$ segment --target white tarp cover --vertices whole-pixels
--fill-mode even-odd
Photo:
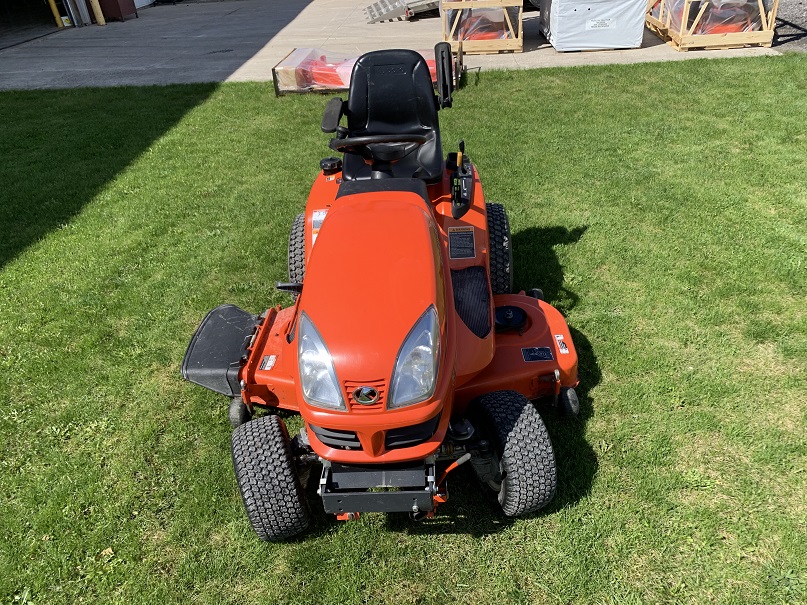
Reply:
[[[643,37],[647,0],[540,0],[540,22],[543,33],[557,51],[573,51],[636,48],[640,47]]]

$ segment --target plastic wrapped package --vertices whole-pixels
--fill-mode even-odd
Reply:
[[[319,49],[305,48],[300,48],[294,50],[272,69],[277,93],[292,92],[304,92],[314,90],[320,90],[343,89],[348,87],[351,73],[357,57],[330,52]]]
[[[710,0],[703,2],[699,0],[690,0],[687,8],[687,0],[663,0],[663,12],[661,0],[651,8],[651,15],[660,21],[671,30],[677,32],[681,30],[684,11],[688,12],[684,30],[689,31],[697,21],[693,34],[698,35],[719,34],[758,31],[763,29],[758,0]],[[766,11],[770,10],[773,0],[767,0],[762,3]],[[698,21],[702,9],[703,13]]]
[[[707,6],[702,17],[695,30],[695,34],[721,34],[739,32],[762,31],[762,22],[758,2],[736,0],[723,2],[719,0],[711,0]],[[765,6],[766,11],[770,8]]]
[[[348,90],[353,67],[359,56],[343,54],[312,48],[300,48],[294,50],[273,68],[273,78],[277,94],[341,90]],[[418,51],[425,58],[432,77],[432,82],[436,82],[436,71],[435,60],[431,52]]]
[[[661,17],[663,22],[673,31],[679,31],[681,27],[682,17],[686,6],[687,0],[660,0],[654,7],[654,13],[651,13],[657,18]],[[688,11],[689,15],[687,19],[687,27],[691,26],[698,13],[700,2],[696,0],[690,1]],[[662,1],[663,3],[663,15],[662,12]]]
[[[453,29],[452,41],[490,40],[499,40],[514,39],[519,36],[519,9],[514,7],[494,7],[492,8],[478,8],[447,11],[447,21]],[[512,33],[505,17],[505,9],[512,25]],[[455,26],[455,21],[459,13],[459,20]]]
[[[557,51],[572,51],[638,48],[642,42],[647,4],[646,0],[540,0],[540,23],[543,33]]]

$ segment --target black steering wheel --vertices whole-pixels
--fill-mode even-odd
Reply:
[[[330,140],[329,146],[332,150],[341,152],[353,150],[359,147],[363,147],[366,152],[373,155],[368,146],[373,144],[396,143],[413,143],[419,146],[424,144],[430,140],[429,135],[415,134],[382,134],[356,137],[336,138]]]

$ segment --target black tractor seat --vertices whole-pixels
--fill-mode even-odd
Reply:
[[[347,128],[340,128],[339,136],[332,142],[338,146],[340,139],[389,135],[411,135],[417,142],[381,142],[344,150],[343,179],[350,181],[391,178],[420,179],[428,183],[438,182],[442,178],[443,162],[438,116],[438,104],[427,63],[418,52],[400,49],[370,52],[359,58],[353,68],[348,100],[346,104]]]

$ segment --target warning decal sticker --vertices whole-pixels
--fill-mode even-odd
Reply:
[[[549,347],[535,347],[531,348],[522,348],[522,355],[525,362],[550,361],[554,359],[551,351]]]
[[[564,340],[563,335],[555,335],[554,337],[557,343],[560,354],[569,354],[569,350]]]
[[[448,231],[449,239],[449,255],[450,259],[455,259],[476,258],[474,232],[474,226],[464,226],[462,227],[449,227]]]
[[[316,210],[313,212],[312,229],[312,247],[316,241],[319,232],[322,224],[327,214],[328,210],[326,209],[324,210]]]
[[[276,360],[276,355],[268,355],[263,357],[262,361],[259,368],[261,370],[270,370],[274,367]]]

